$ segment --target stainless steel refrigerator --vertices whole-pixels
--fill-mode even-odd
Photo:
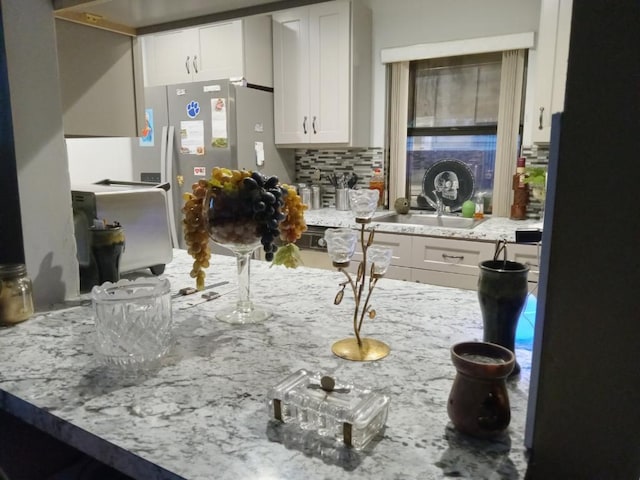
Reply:
[[[133,140],[132,152],[134,178],[151,182],[166,182],[170,183],[169,207],[171,223],[175,227],[172,232],[174,247],[185,248],[181,225],[182,193],[191,191],[191,185],[201,179],[209,179],[212,167],[258,170],[270,175],[277,175],[282,182],[293,183],[295,176],[294,153],[292,149],[276,149],[274,142],[273,105],[273,94],[266,89],[236,85],[226,80],[220,80],[145,88],[145,110],[147,123],[139,138]]]

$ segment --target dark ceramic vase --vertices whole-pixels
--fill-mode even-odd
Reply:
[[[448,400],[447,412],[455,428],[462,433],[482,438],[491,438],[503,434],[510,422],[510,406],[506,384],[506,379],[515,365],[515,356],[511,351],[499,345],[482,342],[465,342],[454,345],[451,349],[452,362],[456,369],[456,374]]]
[[[518,320],[525,303],[528,291],[528,283],[527,279],[529,267],[518,262],[499,260],[489,260],[479,263],[480,271],[478,283],[478,295],[483,321],[483,341],[507,347],[514,354],[515,336]],[[520,367],[516,361],[511,375],[517,375],[520,371]]]

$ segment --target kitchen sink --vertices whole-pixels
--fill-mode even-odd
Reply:
[[[449,215],[438,216],[434,214],[421,214],[413,213],[405,214],[391,213],[383,216],[372,218],[373,222],[428,226],[467,229],[471,229],[483,222],[485,218],[481,219],[467,218],[461,216]]]

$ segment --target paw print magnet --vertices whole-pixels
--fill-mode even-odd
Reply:
[[[196,101],[190,101],[186,106],[187,114],[189,118],[196,118],[198,115],[200,111],[200,107],[198,102]]]

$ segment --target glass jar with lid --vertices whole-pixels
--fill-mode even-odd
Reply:
[[[9,325],[24,321],[31,317],[34,311],[32,292],[32,284],[30,279],[27,275],[26,266],[23,264],[0,264],[0,324]]]

